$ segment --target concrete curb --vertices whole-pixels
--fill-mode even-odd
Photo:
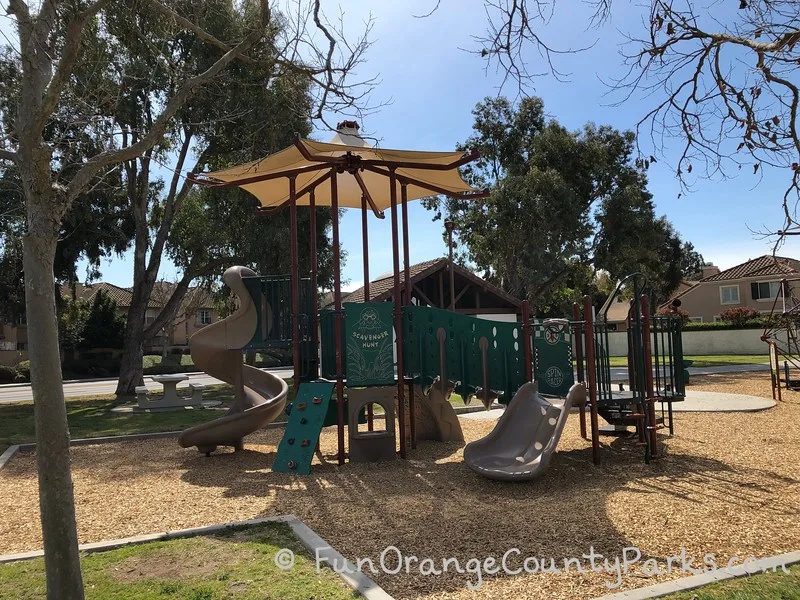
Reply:
[[[290,514],[274,517],[269,517],[159,533],[79,545],[79,551],[87,553],[107,551],[130,545],[190,537],[214,533],[237,527],[257,525],[268,523],[285,523],[290,527],[300,543],[311,553],[313,560],[328,563],[332,570],[340,576],[347,585],[369,600],[394,600],[391,596],[371,579],[362,573],[357,571],[356,567],[335,550],[322,538],[295,515]],[[29,552],[0,555],[0,564],[43,557],[43,550]],[[343,573],[333,568],[335,563]]]
[[[2,470],[6,465],[20,450],[20,445],[12,445],[7,448],[0,456],[0,470]]]
[[[606,595],[594,600],[648,600],[695,589],[713,583],[739,578],[750,575],[755,575],[764,571],[778,570],[783,566],[800,563],[800,551],[787,553],[758,560],[758,569],[749,574],[742,565],[733,566],[729,569],[721,569],[714,572],[705,573],[632,590]]]

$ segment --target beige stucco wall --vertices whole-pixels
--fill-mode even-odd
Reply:
[[[751,292],[751,282],[757,282],[780,281],[780,278],[750,278],[738,280],[701,283],[681,297],[681,309],[687,311],[690,317],[702,317],[703,322],[713,322],[715,317],[725,310],[737,306],[749,306],[762,313],[768,313],[772,310],[774,299],[762,300],[753,300]],[[739,285],[739,303],[721,305],[720,286]]]
[[[714,355],[737,354],[750,354],[767,356],[768,348],[767,344],[760,339],[763,332],[761,329],[746,329],[742,330],[700,331],[682,331],[682,343],[684,355]],[[627,356],[627,333],[614,332],[609,334],[609,350],[610,356]]]

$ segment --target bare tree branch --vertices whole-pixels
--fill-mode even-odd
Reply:
[[[182,108],[194,92],[203,84],[209,81],[224,69],[227,65],[257,42],[264,33],[260,30],[254,30],[241,43],[226,53],[204,72],[188,80],[171,98],[162,112],[145,135],[135,143],[129,146],[101,153],[89,160],[73,178],[67,187],[67,197],[71,200],[78,196],[95,175],[108,165],[132,159],[153,146],[162,138],[173,116]]]

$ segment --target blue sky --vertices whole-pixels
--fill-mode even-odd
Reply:
[[[341,3],[346,27],[358,32],[370,14],[374,17],[373,42],[359,76],[379,76],[381,82],[373,92],[373,103],[390,103],[364,119],[361,130],[380,139],[384,147],[448,151],[471,134],[472,108],[485,97],[497,95],[500,78],[495,72],[487,72],[480,58],[463,50],[476,48],[472,36],[483,33],[486,23],[482,2],[443,0],[438,11],[424,20],[413,17],[431,10],[436,0],[418,0],[403,2],[377,2],[364,0],[330,1],[322,3],[329,14],[335,15]],[[690,193],[678,198],[680,188],[667,161],[660,161],[650,168],[650,186],[659,214],[666,214],[684,239],[691,241],[706,259],[724,268],[771,251],[771,243],[753,234],[751,230],[775,229],[781,225],[780,204],[787,175],[766,169],[759,182],[748,171],[731,181],[697,181]],[[620,50],[624,32],[642,33],[641,9],[631,3],[616,3],[613,20],[601,29],[586,29],[590,9],[579,3],[563,3],[543,32],[546,41],[560,48],[594,46],[582,53],[561,56],[557,67],[570,75],[565,83],[548,76],[537,80],[533,93],[544,98],[547,113],[574,130],[588,121],[629,129],[653,106],[653,99],[633,99],[617,107],[602,81],[623,74]],[[416,202],[409,206],[411,263],[445,255],[441,222],[431,222],[432,215]],[[359,212],[349,211],[342,221],[342,241],[348,256],[342,275],[352,289],[363,281]],[[370,272],[373,276],[391,269],[390,222],[370,218]],[[132,265],[125,257],[102,264],[103,280],[126,286],[132,283]],[[780,254],[800,257],[800,242],[789,241]],[[161,276],[170,279],[177,276],[173,265],[163,264]],[[667,157],[679,149],[679,140],[667,140]],[[534,71],[542,59],[533,51],[527,57]],[[332,135],[327,131],[317,131],[316,138],[326,140]],[[517,88],[510,86],[503,92],[514,97]]]

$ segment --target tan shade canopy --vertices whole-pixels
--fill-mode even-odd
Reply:
[[[294,145],[260,160],[205,174],[197,181],[215,185],[210,180],[241,187],[256,196],[262,208],[279,207],[290,200],[290,177],[294,175],[298,205],[309,205],[309,190],[314,189],[316,206],[328,206],[332,204],[330,179],[333,168],[337,168],[337,194],[340,207],[361,208],[363,191],[379,211],[390,207],[389,171],[394,166],[398,181],[397,202],[401,201],[400,184],[406,184],[406,200],[413,200],[437,194],[458,196],[481,197],[483,193],[467,184],[460,175],[457,167],[475,159],[476,155],[465,152],[430,152],[383,149],[369,146],[357,133],[357,128],[341,129],[329,143],[297,138]]]

